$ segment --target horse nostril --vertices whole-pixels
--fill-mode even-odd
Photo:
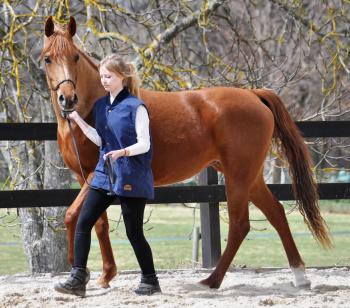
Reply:
[[[61,95],[63,94],[59,95],[59,100],[61,103],[64,102],[65,99],[63,95]]]
[[[77,104],[78,102],[78,98],[76,94],[74,94],[73,101],[74,104]]]

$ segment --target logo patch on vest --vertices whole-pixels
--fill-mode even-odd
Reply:
[[[124,190],[127,191],[131,191],[132,190],[132,186],[130,184],[126,184],[125,186],[124,184]]]

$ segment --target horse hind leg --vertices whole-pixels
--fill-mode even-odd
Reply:
[[[310,287],[310,282],[306,276],[304,263],[300,255],[293,238],[290,230],[283,206],[272,194],[265,183],[262,173],[250,191],[250,199],[253,203],[256,206],[261,210],[271,224],[276,230],[280,237],[288,259],[290,267],[295,277],[295,286],[299,288],[306,288]]]
[[[229,228],[226,248],[221,256],[215,269],[207,279],[200,281],[201,284],[208,286],[211,288],[219,288],[226,272],[238,250],[242,242],[250,230],[248,206],[248,186],[242,178],[238,177],[234,178],[229,176],[225,176],[226,184],[227,204],[229,220]]]
[[[226,247],[215,269],[209,277],[200,282],[212,288],[219,288],[226,272],[238,250],[250,229],[248,202],[249,200],[249,192],[257,177],[263,165],[270,143],[270,139],[272,132],[272,128],[267,127],[265,134],[262,134],[263,130],[259,128],[259,132],[252,131],[247,131],[247,136],[260,134],[259,142],[247,142],[238,135],[234,136],[222,136],[226,142],[226,146],[221,150],[220,157],[220,163],[213,164],[215,169],[222,170],[225,176],[225,181],[227,201],[227,206],[229,222],[229,227]]]

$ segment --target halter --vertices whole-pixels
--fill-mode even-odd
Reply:
[[[51,91],[55,91],[55,93],[64,82],[68,82],[72,83],[74,90],[76,89],[76,85],[74,81],[71,79],[65,79],[61,81],[55,86],[57,87],[51,88],[50,89]],[[64,118],[67,118],[67,113],[68,113],[72,112],[68,110],[65,110],[61,108],[61,113]]]
[[[71,79],[65,79],[61,81],[56,85],[56,87],[50,89],[50,90],[55,91],[57,91],[59,89],[60,85],[64,83],[64,82],[68,82],[72,83],[72,84],[75,90],[76,88],[76,83]],[[47,76],[48,76],[47,68],[47,64],[45,61],[45,68]]]
[[[60,85],[61,85],[65,82],[69,82],[72,83],[72,84],[74,88],[75,89],[76,89],[76,85],[74,81],[70,79],[65,79],[61,81],[56,85],[57,86],[51,89],[53,91],[57,91],[59,89]]]
[[[65,79],[61,81],[56,85],[56,87],[49,89],[56,92],[59,88],[64,82],[68,82],[72,83],[74,90],[76,89],[76,85],[75,82],[71,79]],[[66,110],[61,108],[61,113],[64,118],[67,118],[67,114],[73,111],[74,110]]]

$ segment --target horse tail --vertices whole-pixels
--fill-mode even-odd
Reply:
[[[279,97],[271,91],[266,89],[253,89],[252,92],[257,95],[260,99],[272,112],[275,120],[274,141],[278,147],[280,154],[288,159],[289,165],[289,172],[292,178],[293,193],[299,210],[303,217],[304,221],[318,242],[325,248],[330,248],[332,245],[332,241],[329,235],[329,230],[327,225],[320,213],[318,201],[319,198],[317,189],[317,185],[313,177],[312,166],[313,166],[310,154],[302,136],[283,103]]]

